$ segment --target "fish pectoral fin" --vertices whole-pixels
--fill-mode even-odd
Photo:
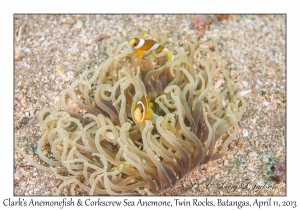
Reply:
[[[135,52],[135,56],[141,58],[142,58],[143,52],[143,50],[137,49]]]

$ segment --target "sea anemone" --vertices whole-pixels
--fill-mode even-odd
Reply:
[[[39,169],[52,171],[57,177],[66,180],[58,188],[55,194],[59,194],[64,187],[71,184],[71,194],[75,195],[75,188],[79,187],[90,195],[149,195],[157,193],[173,185],[188,172],[205,163],[224,157],[227,151],[229,142],[237,137],[239,127],[238,122],[245,110],[245,101],[243,97],[233,91],[230,79],[226,73],[224,62],[220,61],[218,47],[213,37],[214,51],[204,47],[201,42],[194,38],[180,46],[169,48],[174,54],[174,61],[167,60],[165,53],[152,51],[145,53],[142,59],[135,57],[134,51],[125,38],[113,36],[107,42],[106,52],[109,58],[96,69],[86,71],[66,89],[62,91],[60,99],[61,107],[56,109],[46,109],[41,111],[39,117],[39,124],[42,134],[37,147],[37,154],[48,166],[42,166],[34,162],[16,145],[16,149],[31,163]],[[144,94],[150,96],[153,114],[151,119],[147,119],[142,122],[137,122],[134,117],[134,107]],[[166,43],[167,37],[154,33],[152,37],[162,45]],[[46,150],[42,151],[45,146],[50,148],[47,155]]]

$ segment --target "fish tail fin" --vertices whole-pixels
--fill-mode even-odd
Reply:
[[[169,62],[170,61],[174,60],[174,56],[172,52],[166,48],[164,50],[166,53],[168,57]]]

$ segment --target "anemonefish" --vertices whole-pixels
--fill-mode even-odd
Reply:
[[[148,40],[136,38],[134,38],[129,41],[129,42],[131,46],[132,47],[136,49],[135,55],[138,57],[141,57],[144,51],[157,50],[161,51],[165,51],[168,57],[168,60],[173,60],[174,58],[174,57],[171,51],[166,48],[158,43],[157,43],[153,40]]]
[[[147,119],[151,119],[153,115],[153,112],[151,108],[152,104],[150,101],[150,97],[147,95],[143,95],[140,101],[138,101],[134,109],[134,117],[137,122],[143,122]]]

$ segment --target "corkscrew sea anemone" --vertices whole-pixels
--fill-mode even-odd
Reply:
[[[220,60],[217,43],[213,38],[214,50],[203,47],[200,42],[194,38],[180,46],[175,45],[169,49],[174,53],[174,60],[168,60],[164,51],[160,52],[151,51],[144,54],[143,60],[134,56],[134,51],[125,38],[119,37],[111,37],[107,43],[106,52],[109,58],[96,69],[86,71],[66,89],[62,91],[60,99],[61,108],[41,110],[39,117],[39,124],[42,134],[37,147],[37,154],[48,166],[39,165],[30,159],[20,147],[15,147],[29,162],[39,169],[51,171],[58,177],[65,180],[54,193],[58,196],[64,187],[71,184],[71,194],[75,195],[75,188],[79,187],[91,195],[149,195],[157,193],[173,185],[187,173],[201,165],[225,156],[229,144],[237,135],[239,127],[238,122],[245,110],[246,103],[243,97],[233,91],[230,79],[226,73],[225,63]],[[152,104],[153,117],[142,122],[137,122],[134,117],[134,107],[143,95],[148,95]],[[167,38],[154,32],[152,37],[162,45],[166,43]]]

